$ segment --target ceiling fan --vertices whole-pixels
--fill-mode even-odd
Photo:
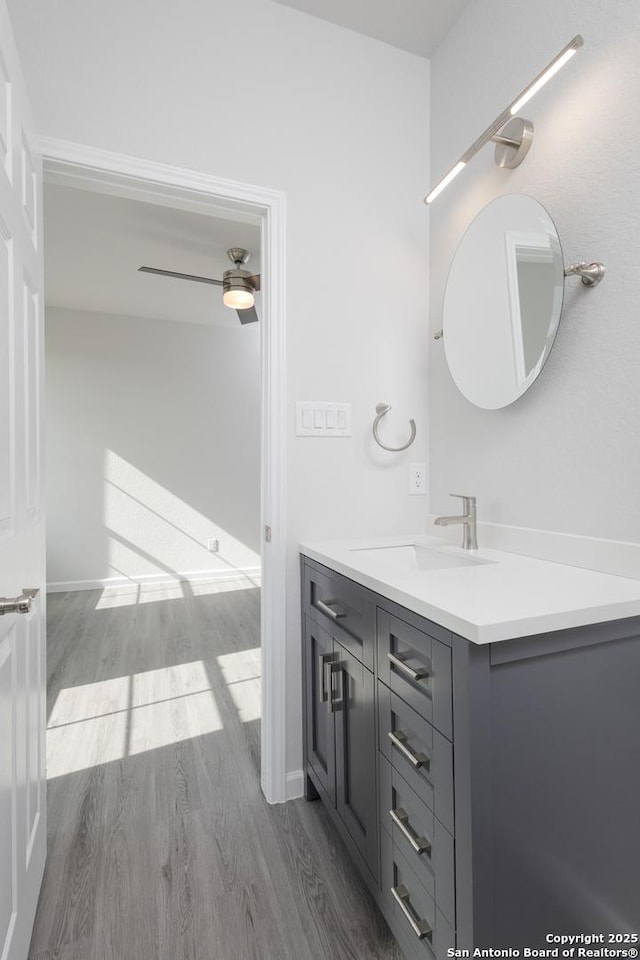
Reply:
[[[255,300],[254,293],[260,290],[260,275],[251,275],[250,271],[242,269],[252,255],[243,248],[232,247],[226,252],[234,267],[224,271],[222,280],[194,275],[158,268],[146,266],[139,267],[137,271],[153,274],[210,284],[223,287],[223,303],[230,308],[236,309],[240,322],[244,324],[255,322],[259,319],[255,307]]]

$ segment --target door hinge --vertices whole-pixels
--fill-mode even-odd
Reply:
[[[269,525],[265,525],[264,532],[265,541],[267,542],[271,542],[272,536],[272,531],[270,526]]]

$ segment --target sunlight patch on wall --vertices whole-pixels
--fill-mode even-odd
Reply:
[[[200,660],[63,689],[59,693],[50,718],[47,735],[47,775],[49,779],[117,760],[221,730],[223,725],[204,663]]]
[[[235,538],[211,518],[205,516],[113,451],[106,449],[104,465],[104,500],[103,521],[108,534],[108,563],[112,576],[137,577],[164,575],[178,579],[190,573],[220,573],[236,571],[260,572],[260,555]],[[219,552],[213,552],[207,548],[209,539],[219,540]]]
[[[252,649],[239,651],[229,654],[218,656],[217,661],[241,721],[247,722],[261,718],[261,648],[257,647]]]
[[[141,575],[171,575],[172,571],[166,571],[161,564],[153,560],[150,556],[146,556],[132,544],[124,542],[119,535],[113,535],[108,531],[107,538],[108,562],[110,571],[113,575],[132,579]]]

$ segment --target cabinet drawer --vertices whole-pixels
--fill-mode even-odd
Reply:
[[[375,604],[373,596],[364,588],[326,568],[320,569],[305,563],[303,608],[313,620],[324,628],[369,669],[373,669],[374,653],[375,613]]]
[[[382,609],[377,609],[378,677],[447,737],[452,740],[452,689],[451,650],[435,638]]]
[[[381,831],[382,857],[381,879],[382,895],[386,915],[402,949],[409,958],[422,958],[426,960],[446,960],[448,949],[455,947],[455,934],[452,926],[418,879],[403,854],[385,831]]]
[[[452,744],[429,723],[384,684],[378,681],[378,700],[379,746],[380,750],[445,827],[454,835],[453,768]]]
[[[401,851],[423,886],[449,921],[455,926],[454,857],[454,839],[398,772],[381,754],[379,758],[380,792],[380,821],[382,826],[391,837],[395,846]]]

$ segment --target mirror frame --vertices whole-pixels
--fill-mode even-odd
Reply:
[[[476,214],[467,226],[456,248],[448,272],[443,301],[443,335],[445,354],[449,371],[456,387],[468,402],[481,409],[490,410],[504,409],[518,400],[533,384],[546,364],[558,334],[564,302],[564,258],[560,238],[555,222],[544,206],[537,199],[526,194],[504,194],[490,201]],[[528,375],[523,368],[515,372],[519,378],[517,387],[505,402],[495,403],[483,402],[481,396],[470,389],[468,382],[461,385],[455,374],[455,364],[451,349],[447,350],[447,299],[451,294],[451,282],[455,277],[456,261],[470,233],[477,231],[478,220],[485,215],[490,208],[497,204],[502,204],[513,198],[532,201],[550,224],[549,234],[554,255],[554,265],[557,275],[554,285],[548,326],[544,347]],[[514,330],[517,325],[513,325],[513,304],[518,299],[518,317],[520,313],[519,297],[517,291],[518,279],[516,269],[516,257],[507,259],[504,276],[500,275],[500,283],[507,282],[507,298],[510,309],[510,319]],[[517,228],[513,230],[504,229],[505,243],[514,246],[532,244],[535,234]],[[514,358],[514,367],[518,362],[518,353]],[[522,327],[520,323],[519,332],[522,341]]]

